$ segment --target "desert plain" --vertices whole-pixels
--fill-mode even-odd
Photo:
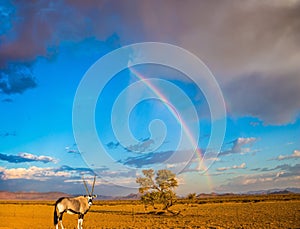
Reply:
[[[171,209],[174,214],[149,208],[145,210],[144,205],[138,200],[96,200],[90,210],[85,216],[83,226],[84,229],[101,228],[204,228],[216,229],[225,228],[300,228],[300,194],[289,194],[287,195],[269,195],[247,196],[224,196],[201,198],[197,198],[192,200],[184,199],[179,199]],[[55,201],[26,201],[6,200],[0,202],[0,229],[11,228],[17,229],[26,228],[44,228],[42,229],[54,228],[53,221],[53,213]],[[65,228],[70,229],[77,228],[77,216],[64,214],[63,221]]]

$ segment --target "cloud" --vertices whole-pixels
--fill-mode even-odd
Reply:
[[[0,133],[0,137],[5,137],[16,136],[16,132],[14,131],[12,132],[2,132]]]
[[[246,163],[242,163],[241,165],[234,165],[229,167],[225,167],[217,168],[217,171],[225,171],[235,169],[242,169],[246,168]]]
[[[58,172],[64,171],[65,172],[77,172],[81,174],[81,173],[85,173],[88,174],[93,175],[95,174],[93,170],[89,168],[76,168],[65,165],[62,166],[58,168],[52,170],[56,172]]]
[[[280,155],[276,158],[272,160],[277,160],[282,161],[280,160],[295,159],[300,158],[300,151],[298,150],[294,150],[292,154],[288,155]]]
[[[134,145],[124,146],[121,145],[120,142],[114,142],[112,141],[106,144],[106,146],[110,149],[116,149],[119,147],[120,147],[128,152],[141,153],[151,150],[151,146],[154,144],[154,140],[152,139],[147,138],[145,139],[141,139],[138,143]]]
[[[115,183],[119,185],[132,184],[130,185],[136,186],[135,180],[136,178],[136,171],[134,170],[125,170],[127,171],[117,170],[119,171],[109,169],[108,167],[104,167],[98,168],[94,170],[90,168],[81,167],[77,168],[71,167],[67,165],[64,165],[58,168],[52,168],[52,171],[56,173],[61,172],[68,173],[68,177],[70,177],[70,178],[67,182],[73,182],[77,181],[81,182],[83,174],[86,177],[92,177],[95,175],[99,178],[101,178],[101,183]],[[97,179],[99,184],[99,179]]]
[[[18,179],[0,180],[0,184],[1,190],[5,190],[15,192],[21,191],[22,192],[33,192],[31,191],[40,192],[63,192],[75,195],[79,195],[86,194],[86,192],[81,178],[77,178],[71,179],[67,177],[60,176],[62,177],[56,177],[50,177],[46,180],[30,179],[21,179],[23,178]],[[95,184],[94,193],[99,195],[116,196],[126,195],[130,193],[136,193],[138,189],[127,188],[120,186],[109,184],[102,184],[100,179],[98,177]],[[86,181],[91,184],[90,180],[87,177]]]
[[[28,153],[19,153],[19,157],[29,160],[42,162],[45,163],[53,162],[57,162],[57,160],[51,157],[47,156],[42,156],[44,155],[39,156]]]
[[[8,103],[12,103],[14,101],[10,98],[6,98],[1,100],[3,101],[2,102]]]
[[[299,187],[300,177],[300,164],[293,165],[289,165],[285,164],[286,165],[280,165],[273,169],[269,172],[256,174],[252,174],[239,176],[229,179],[227,183],[218,187],[216,191],[225,192],[242,192],[254,190],[259,190],[275,188]],[[273,171],[278,170],[280,171]]]
[[[277,1],[259,1],[243,2],[221,1],[199,1],[192,4],[186,4],[179,2],[147,3],[140,5],[140,12],[148,38],[152,39],[172,42],[186,48],[200,57],[210,68],[219,82],[223,91],[228,108],[231,114],[237,116],[254,116],[260,119],[266,124],[275,124],[279,125],[294,122],[299,113],[300,93],[298,89],[300,85],[299,75],[300,67],[298,63],[300,50],[298,43],[300,36],[299,14],[300,6],[299,1]],[[167,7],[168,13],[164,13]]]
[[[89,168],[81,167],[77,168],[66,165],[57,168],[53,167],[43,167],[31,166],[27,168],[23,167],[15,168],[10,168],[0,167],[0,184],[5,181],[5,184],[10,184],[13,186],[6,186],[10,190],[16,190],[11,188],[20,183],[30,183],[29,181],[36,183],[37,182],[50,182],[47,189],[53,189],[56,191],[60,190],[61,191],[66,189],[65,186],[70,186],[70,184],[73,188],[75,184],[82,183],[82,176],[84,176],[87,183],[92,184],[93,178],[95,174],[97,176],[96,185],[97,186],[101,184],[108,185],[116,184],[120,186],[133,187],[137,187],[135,180],[137,175],[135,170],[129,171],[113,171],[106,167],[100,168],[95,171]],[[19,189],[23,191],[30,187],[21,187],[20,185]],[[42,189],[42,187],[35,187],[36,191]],[[48,185],[46,183],[41,183],[43,187]],[[71,193],[75,193],[72,190]]]
[[[205,166],[205,161],[202,161],[205,153],[205,160],[210,162],[209,164],[220,161],[220,158],[214,156],[216,156],[215,152],[206,152],[202,149],[198,148],[195,152],[192,158],[185,167],[180,173],[197,172],[201,172],[206,171],[210,168]],[[174,167],[179,166],[177,165],[183,162],[178,162],[177,164],[171,165],[172,166]],[[185,159],[183,163],[186,163]],[[169,165],[166,166],[171,166]]]
[[[233,144],[231,149],[221,152],[220,152],[219,156],[224,156],[234,154],[244,154],[252,152],[250,147],[244,147],[245,145],[249,145],[251,146],[254,142],[258,141],[256,140],[258,139],[253,137],[245,138],[240,137],[235,140],[229,143]]]
[[[0,29],[0,35],[5,34],[11,27],[11,18],[14,13],[14,8],[9,1],[7,1],[1,2],[0,11],[0,22],[1,20]]]
[[[236,116],[254,116],[262,120],[264,124],[273,124],[280,125],[294,122],[299,112],[300,91],[299,64],[300,14],[300,1],[289,0],[285,1],[277,0],[240,2],[224,1],[198,1],[188,4],[178,1],[135,1],[130,3],[124,2],[88,0],[84,2],[66,0],[53,2],[42,1],[38,3],[17,1],[5,4],[0,8],[0,15],[2,22],[0,28],[1,39],[0,60],[0,69],[5,69],[12,61],[30,63],[40,56],[52,59],[54,54],[50,51],[49,47],[57,48],[64,41],[78,42],[91,37],[106,42],[112,49],[122,45],[146,41],[160,41],[179,45],[195,54],[207,64],[215,75],[223,91],[230,114]],[[2,90],[13,93],[9,85],[2,85]],[[28,85],[34,85],[33,81],[28,77]],[[68,20],[73,17],[77,20]]]
[[[55,177],[69,177],[67,178],[73,177],[82,179],[81,178],[82,174],[88,175],[92,175],[93,177],[94,173],[93,170],[89,168],[75,168],[65,165],[57,168],[49,167],[42,167],[32,166],[28,168],[21,167],[17,168],[9,168],[0,167],[1,179],[7,180],[8,179],[27,179],[44,180]]]
[[[153,152],[145,154],[140,156],[134,157],[129,157],[121,163],[124,163],[125,165],[134,166],[138,168],[155,164],[163,163],[164,162],[175,152],[173,151],[166,151],[162,152]]]
[[[147,151],[145,150],[150,150],[152,145],[154,144],[154,140],[153,139],[145,138],[147,139],[143,139],[138,143],[134,145],[131,145],[125,148],[127,150],[125,151],[132,152],[141,153]]]
[[[294,176],[299,175],[300,177],[300,164],[292,165],[286,164],[282,164],[284,165],[279,165],[274,168],[274,170],[280,170],[281,174],[280,176]]]
[[[76,144],[71,145],[73,146],[67,146],[66,145],[65,150],[67,153],[76,154],[80,154],[79,150],[78,149]]]
[[[34,162],[39,162],[48,163],[53,162],[51,163],[56,163],[57,161],[56,159],[51,157],[42,155],[40,156],[35,155],[28,153],[20,153],[17,155],[9,155],[1,153],[0,154],[0,160],[9,162],[10,163],[17,163]]]
[[[191,151],[189,150],[174,151],[170,150],[158,152],[153,152],[147,153],[137,156],[127,158],[123,161],[118,161],[124,165],[133,166],[139,168],[147,167],[164,164],[164,168],[165,167],[171,170],[175,168],[183,168],[179,173],[196,172],[207,168],[199,167],[202,166],[206,163],[201,163],[203,155],[203,151],[201,149],[197,149],[197,154],[195,151],[191,158],[189,158],[191,155]],[[211,157],[208,153],[206,160],[218,161],[220,159]],[[201,156],[198,155],[200,152]]]
[[[126,4],[102,3],[95,1],[89,1],[83,6],[73,1],[61,1],[53,3],[45,2],[39,2],[39,4],[32,2],[15,2],[6,6],[1,8],[3,13],[4,17],[6,23],[1,24],[3,33],[1,41],[0,60],[0,68],[4,67],[8,63],[15,60],[19,61],[21,60],[28,63],[33,61],[38,57],[44,57],[51,59],[56,52],[52,53],[49,47],[58,47],[61,42],[66,41],[73,41],[77,42],[89,37],[95,37],[101,40],[105,40],[109,38],[106,43],[112,46],[119,45],[118,38],[115,34],[115,28],[120,32],[122,22],[126,24],[127,19],[121,15],[123,11],[121,6]],[[111,17],[112,10],[115,12],[114,15],[119,15],[119,17]],[[129,11],[125,11],[127,16],[133,13]],[[67,20],[74,17],[77,20]],[[97,22],[97,26],[92,24]]]
[[[2,167],[0,167],[0,171],[2,174],[1,178],[2,180],[13,179],[27,179],[44,180],[48,178],[46,177],[59,176],[70,176],[70,172],[59,171],[55,172],[51,167],[42,168],[40,167],[32,166],[28,168],[13,168],[9,169]]]
[[[36,79],[33,76],[32,70],[30,64],[18,63],[11,64],[5,69],[0,69],[0,93],[7,94],[7,95],[14,94],[21,94],[27,90],[30,89],[35,88],[37,85]],[[8,102],[11,100],[5,100]]]
[[[8,62],[16,60],[31,61],[35,59],[37,55],[45,55],[47,52],[47,45],[51,45],[52,42],[49,42],[52,36],[51,31],[48,24],[55,23],[55,19],[53,18],[53,14],[48,13],[49,22],[42,20],[42,14],[39,14],[39,10],[43,9],[47,3],[34,4],[33,2],[28,2],[26,6],[22,3],[17,3],[15,2],[13,6],[15,13],[7,16],[8,17],[6,21],[11,21],[14,23],[11,23],[2,38],[2,47],[0,53],[0,67],[5,66]],[[13,36],[15,37],[13,40]]]
[[[285,164],[284,164],[271,168],[256,168],[251,170],[253,171],[257,171],[266,172],[280,170],[293,171],[295,167],[296,168],[300,167],[299,166],[298,164],[294,167],[291,165]]]
[[[261,125],[261,124],[262,123],[258,122],[251,121],[249,124],[254,127]]]
[[[0,185],[3,190],[14,191],[37,191],[42,192],[57,191],[77,194],[83,192],[81,193],[85,193],[82,183],[81,176],[81,169],[77,170],[76,168],[72,169],[66,167],[56,168],[48,167],[44,168],[33,166],[27,168],[9,168],[0,167]],[[87,183],[89,180],[87,178]]]
[[[116,149],[120,144],[121,143],[117,142],[116,143],[112,141],[106,144],[106,146],[110,149]]]
[[[72,193],[72,194],[85,193],[83,189],[82,190],[81,185],[69,183],[65,184],[64,180],[67,178],[63,177],[53,177],[55,178],[50,178],[46,180],[28,179],[18,178],[20,179],[0,179],[0,185],[2,190],[4,190],[14,192],[19,192],[17,191],[26,192],[30,192],[34,191],[39,192],[57,192],[57,191],[61,192]]]
[[[114,184],[120,186],[128,187],[137,188],[138,186],[136,182],[137,173],[136,170],[132,169],[132,170],[125,171],[105,170],[98,172],[97,173],[98,176],[101,177],[101,183],[104,184]]]
[[[283,73],[279,75],[275,73],[271,76],[267,75],[268,73],[263,74],[261,73],[251,73],[247,75],[237,78],[229,84],[225,86],[223,92],[230,110],[236,116],[244,116],[244,115],[256,117],[264,121],[264,124],[277,124],[277,125],[289,123],[295,121],[300,111],[299,109],[300,105],[300,93],[298,89],[300,85],[299,74],[297,73]]]

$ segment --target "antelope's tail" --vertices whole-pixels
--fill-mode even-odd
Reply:
[[[54,225],[57,225],[58,224],[58,220],[57,209],[57,202],[54,207]]]

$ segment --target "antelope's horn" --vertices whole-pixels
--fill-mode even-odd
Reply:
[[[84,177],[82,177],[82,179],[84,183],[85,188],[88,195],[90,195],[86,182],[84,179]]]
[[[93,184],[91,194],[92,196],[94,192],[94,188],[96,179],[96,175],[95,174]]]

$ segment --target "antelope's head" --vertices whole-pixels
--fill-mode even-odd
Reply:
[[[87,194],[88,195],[84,195],[85,198],[87,198],[87,200],[90,207],[92,204],[92,200],[98,196],[94,194],[93,195],[95,182],[96,180],[96,176],[94,176],[94,178],[91,192],[89,192],[89,190],[87,186],[86,181],[85,182],[84,177],[82,177],[84,184]]]

